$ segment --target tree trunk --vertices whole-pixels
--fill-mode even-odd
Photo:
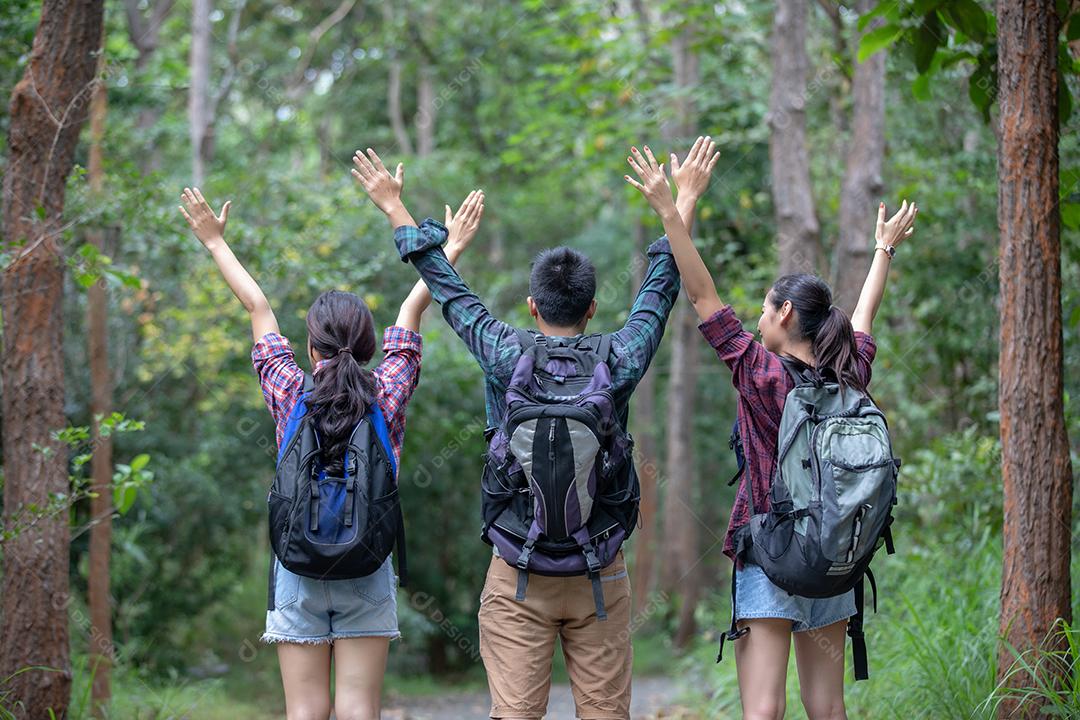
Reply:
[[[657,444],[656,379],[654,367],[650,367],[637,386],[632,399],[633,419],[636,455],[635,462],[639,477],[641,498],[639,511],[641,527],[634,545],[634,566],[631,575],[633,605],[636,613],[641,608],[649,606],[649,595],[654,587],[657,528],[657,511],[658,501],[657,474],[659,460]],[[635,255],[632,276],[632,289],[635,294],[643,281],[647,264],[644,252],[649,242],[645,227],[639,219],[635,224],[635,246],[640,251]]]
[[[778,234],[779,271],[781,275],[796,272],[818,272],[821,255],[819,226],[814,206],[809,167],[809,157],[806,143],[805,110],[807,95],[806,75],[808,62],[806,52],[807,0],[778,0],[774,18],[772,38],[772,80],[768,116],[770,131],[769,149],[773,198]]]
[[[407,157],[413,154],[412,143],[404,119],[401,103],[401,86],[402,62],[398,59],[396,49],[391,49],[388,61],[387,108],[391,125],[397,145],[397,149]],[[387,33],[393,33],[395,22],[392,3],[383,3],[383,15]]]
[[[692,431],[699,361],[699,342],[696,326],[696,317],[688,303],[679,302],[673,311],[674,331],[668,399],[664,508],[665,555],[663,570],[663,585],[666,591],[681,598],[678,628],[672,642],[678,647],[684,647],[694,633],[693,610],[697,600],[700,573],[695,572],[699,557],[698,546],[699,532],[694,488],[696,473]]]
[[[421,62],[418,79],[417,100],[418,111],[415,120],[417,139],[417,150],[418,156],[423,157],[431,154],[435,148],[435,133],[438,108],[435,87],[435,69],[425,63]]]
[[[882,165],[884,150],[886,51],[879,51],[860,64],[856,61],[852,85],[852,126],[840,199],[838,245],[834,254],[833,280],[834,304],[852,313],[857,302],[873,248],[872,232],[876,209],[883,190]],[[857,9],[861,15],[874,7],[876,0],[858,0]],[[866,29],[867,33],[881,25],[881,21],[873,21]]]
[[[695,632],[694,612],[700,587],[700,573],[693,572],[700,558],[698,522],[694,514],[697,475],[692,441],[700,342],[696,328],[696,317],[688,304],[679,302],[672,313],[675,329],[668,392],[664,524],[666,551],[663,582],[666,591],[680,597],[679,621],[673,642],[679,648],[685,647]],[[692,47],[692,33],[688,27],[677,34],[672,42],[674,81],[677,94],[674,137],[686,140],[696,131],[696,109],[688,92],[698,84],[698,59]]]
[[[1060,26],[1053,0],[998,1],[997,7],[1000,122],[998,219],[1000,236],[1000,321],[999,402],[1004,496],[1003,559],[1000,633],[1020,652],[1036,647],[1067,648],[1060,635],[1047,639],[1057,617],[1071,622],[1070,565],[1072,474],[1063,410],[1063,349],[1061,293],[1057,82],[1057,38]],[[998,717],[1040,717],[1038,703],[1002,703]],[[998,655],[998,678],[1004,681],[1014,658],[1004,646]],[[1033,683],[1025,674],[1016,674],[1010,683]],[[1066,669],[1062,665],[1044,665],[1047,673]]]
[[[135,62],[135,70],[140,77],[146,72],[150,59],[156,51],[159,43],[160,31],[174,4],[174,0],[158,0],[151,6],[149,16],[144,15],[139,0],[124,0],[125,12],[129,39],[138,52]],[[153,130],[164,111],[164,107],[156,105],[140,109],[136,125],[140,132],[140,137],[151,136]],[[143,173],[150,173],[160,169],[161,163],[161,154],[157,142],[149,141],[145,145],[139,161]]]
[[[192,18],[190,60],[190,83],[188,99],[189,120],[192,160],[192,183],[197,186],[203,184],[205,177],[206,153],[209,146],[210,108],[209,80],[211,56],[211,43],[210,14],[212,10],[211,0],[192,0]]]
[[[93,676],[91,692],[92,712],[95,717],[106,718],[110,697],[110,677],[113,658],[110,589],[110,557],[112,526],[112,447],[111,436],[101,436],[99,419],[112,413],[112,385],[108,362],[106,281],[102,276],[87,289],[88,351],[91,383],[92,477],[91,524],[89,550],[88,601],[91,623],[88,641],[89,666]],[[88,168],[91,197],[102,198],[104,188],[103,151],[107,105],[107,87],[105,82],[98,82],[91,105],[91,140]],[[103,228],[92,228],[87,234],[89,242],[104,255],[105,249]]]
[[[14,258],[3,272],[0,294],[4,329],[1,375],[3,389],[4,527],[15,527],[35,514],[28,506],[47,507],[52,497],[68,493],[67,449],[51,435],[65,426],[62,318],[63,259],[59,242],[66,181],[72,166],[80,130],[86,119],[102,37],[103,0],[44,0],[27,69],[11,94],[8,163],[4,176],[2,205],[5,248]],[[44,515],[3,544],[4,569],[0,591],[3,622],[0,628],[0,678],[10,678],[4,686],[5,700],[19,718],[63,717],[69,701],[71,682],[68,640],[68,579],[70,535],[67,511]]]

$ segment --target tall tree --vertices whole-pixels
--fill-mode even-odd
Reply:
[[[209,144],[208,134],[211,130],[210,101],[211,31],[210,25],[211,0],[192,0],[191,42],[189,63],[190,81],[188,96],[189,129],[191,144],[192,170],[192,182],[196,185],[202,185],[205,177],[205,167]]]
[[[1058,19],[1054,0],[997,1],[999,118],[998,193],[1000,318],[999,401],[1004,496],[1003,559],[1000,632],[1016,649],[1040,647],[1058,617],[1071,622],[1070,565],[1072,474],[1063,405],[1063,348],[1058,139]],[[1039,717],[1039,707],[1029,703],[1017,710],[1016,703],[1004,703],[998,717]],[[999,654],[999,679],[1005,679],[1013,657],[1004,647]],[[1056,649],[1065,649],[1061,635],[1049,639]]]
[[[647,605],[649,593],[654,589],[656,560],[658,501],[658,470],[659,456],[657,444],[656,400],[657,384],[655,367],[651,366],[640,381],[632,397],[633,419],[636,455],[635,461],[639,476],[641,498],[639,510],[641,523],[634,546],[634,565],[631,577],[633,588],[632,596],[635,610]],[[632,292],[636,294],[644,279],[646,264],[644,253],[648,245],[648,234],[640,218],[635,223],[635,245],[638,249],[634,262],[632,276]]]
[[[803,271],[818,272],[821,255],[819,225],[814,206],[806,141],[805,108],[807,97],[807,75],[806,33],[808,9],[807,0],[777,0],[772,31],[772,77],[768,116],[770,132],[769,144],[772,190],[778,236],[779,270],[781,274]]]
[[[685,647],[695,633],[694,613],[700,589],[701,577],[694,569],[700,559],[698,523],[695,513],[696,465],[693,446],[693,423],[701,345],[696,328],[696,317],[689,303],[679,302],[672,312],[674,331],[669,382],[665,476],[664,527],[666,554],[663,579],[665,590],[679,596],[679,621],[673,641],[677,647]],[[674,37],[671,44],[676,98],[676,121],[664,129],[668,139],[689,137],[695,133],[696,108],[689,91],[698,83],[699,64],[690,27],[684,27]]]
[[[112,436],[101,434],[100,419],[112,413],[112,386],[108,358],[106,281],[101,276],[87,289],[87,332],[91,387],[92,476],[91,523],[89,547],[88,600],[91,624],[88,640],[88,651],[93,678],[91,691],[92,711],[95,717],[106,717],[110,694],[110,678],[113,654],[110,590],[110,561],[112,526]],[[103,151],[107,105],[107,83],[103,80],[96,84],[91,105],[91,133],[88,169],[90,192],[95,201],[102,200],[104,185]],[[103,255],[105,248],[105,230],[99,226],[87,231],[88,242]]]
[[[150,60],[159,46],[161,28],[175,4],[175,0],[158,0],[150,5],[148,12],[142,8],[141,0],[124,0],[125,15],[127,20],[128,37],[138,53],[135,62],[136,73],[141,74],[147,72]],[[155,103],[140,109],[136,126],[144,133],[150,134],[165,110],[165,105]],[[140,166],[144,172],[151,172],[160,168],[160,150],[158,142],[146,141],[145,151],[139,154]]]
[[[864,269],[869,266],[872,248],[866,220],[883,190],[882,169],[885,141],[885,73],[887,52],[882,50],[859,62],[856,58],[851,88],[852,100],[851,132],[840,198],[838,243],[833,256],[833,275],[834,303],[851,313],[858,299],[864,276]],[[856,7],[860,15],[870,11],[875,6],[875,0],[858,0]],[[872,31],[883,23],[880,19],[867,25],[862,35]]]
[[[13,89],[9,115],[8,162],[3,180],[2,208],[5,249],[13,259],[3,272],[0,296],[4,328],[3,362],[0,371],[3,387],[4,525],[9,528],[36,508],[49,508],[51,499],[68,492],[67,450],[52,434],[65,426],[62,311],[63,260],[60,239],[65,186],[92,94],[103,25],[103,0],[44,0],[25,74]],[[3,543],[4,569],[0,594],[3,622],[0,631],[0,677],[8,679],[4,689],[19,718],[63,716],[69,701],[71,682],[68,640],[68,574],[70,534],[66,512],[44,515]]]

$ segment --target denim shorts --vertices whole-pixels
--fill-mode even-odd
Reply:
[[[265,632],[261,639],[266,643],[285,642],[308,644],[330,643],[339,638],[370,637],[387,637],[393,639],[400,637],[398,626],[396,600],[397,578],[393,570],[392,557],[388,557],[382,566],[370,575],[358,579],[322,580],[297,575],[289,571],[274,558],[274,609],[267,611]]]
[[[824,627],[854,615],[856,611],[854,590],[829,598],[808,598],[790,594],[773,583],[759,565],[747,563],[742,570],[736,570],[736,620],[764,618],[788,619],[792,621],[792,632],[800,632]]]

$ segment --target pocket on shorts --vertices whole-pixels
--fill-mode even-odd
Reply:
[[[360,597],[372,604],[377,605],[384,603],[392,596],[394,589],[392,578],[393,570],[388,560],[385,564],[373,573],[367,576],[351,580],[354,592]]]
[[[275,560],[276,565],[274,582],[275,604],[275,609],[281,609],[295,603],[298,598],[299,590],[300,577],[286,569],[278,560]]]

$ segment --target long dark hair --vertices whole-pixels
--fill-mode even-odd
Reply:
[[[333,290],[321,294],[314,302],[307,313],[306,321],[311,348],[328,361],[314,377],[314,389],[307,399],[308,411],[313,417],[322,448],[323,462],[328,474],[339,474],[343,471],[345,449],[353,430],[375,401],[376,383],[373,373],[362,366],[373,357],[376,342],[373,317],[366,303],[355,294]]]
[[[865,392],[866,388],[857,363],[857,347],[852,325],[846,312],[832,304],[832,293],[827,283],[815,275],[806,273],[784,275],[774,282],[768,297],[774,308],[778,310],[785,301],[790,301],[797,314],[799,338],[811,341],[817,372],[830,369],[841,385]]]

